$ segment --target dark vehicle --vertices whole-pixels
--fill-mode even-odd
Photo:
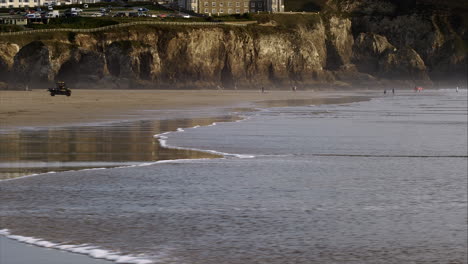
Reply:
[[[49,88],[48,91],[49,91],[51,96],[55,96],[56,94],[58,95],[62,95],[71,96],[71,90],[66,86],[65,82],[57,82],[55,88]]]

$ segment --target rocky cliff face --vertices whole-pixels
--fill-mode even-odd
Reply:
[[[394,17],[363,15],[355,17],[329,15],[318,15],[315,23],[286,28],[277,26],[280,22],[244,28],[226,27],[159,27],[155,26],[133,27],[118,31],[83,34],[66,33],[54,35],[53,40],[42,37],[31,39],[7,37],[0,39],[0,82],[9,83],[9,87],[50,85],[54,80],[66,80],[75,88],[214,88],[218,86],[229,88],[257,88],[262,85],[274,88],[287,88],[293,85],[311,88],[324,88],[332,86],[351,87],[375,87],[396,80],[411,86],[417,83],[429,84],[433,81],[466,79],[466,33],[466,28],[455,27],[449,18],[435,14],[429,15],[409,15]]]

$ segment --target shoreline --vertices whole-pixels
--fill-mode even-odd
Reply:
[[[205,114],[213,116],[223,111],[232,112],[233,108],[242,111],[249,111],[265,102],[273,101],[275,102],[289,100],[311,100],[321,104],[320,100],[331,96],[342,97],[359,94],[366,96],[375,95],[377,92],[337,91],[327,92],[299,91],[295,92],[287,91],[268,91],[264,93],[248,90],[175,90],[73,90],[72,97],[58,96],[51,97],[45,90],[34,90],[32,91],[0,91],[0,123],[3,130],[30,128],[64,126],[78,126],[148,119],[171,119],[186,116],[185,112],[205,110]]]
[[[215,112],[230,111],[230,115],[235,115],[234,109],[238,108],[241,111],[253,111],[255,107],[263,104],[264,108],[275,107],[288,106],[288,101],[292,101],[292,106],[297,105],[303,105],[312,102],[319,104],[326,103],[331,97],[331,104],[356,102],[358,97],[362,99],[365,96],[357,96],[354,91],[346,92],[349,95],[342,95],[338,92],[309,92],[306,97],[300,92],[273,92],[269,95],[255,93],[253,94],[250,90],[246,93],[252,97],[242,96],[233,100],[227,100],[232,105],[220,105],[220,102],[209,101],[205,106],[199,102],[189,105],[194,108],[201,107],[213,107]],[[54,247],[49,247],[38,244],[28,244],[24,242],[15,240],[4,234],[0,234],[0,239],[2,239],[7,248],[15,247],[19,250],[10,252],[29,252],[25,256],[34,259],[41,256],[44,251],[53,251],[61,254],[43,254],[52,257],[44,262],[33,262],[37,264],[45,264],[60,263],[65,259],[69,260],[69,258],[78,257],[76,262],[66,262],[72,264],[88,264],[114,263],[101,258],[96,258],[89,254],[86,255],[73,253],[61,250],[49,250]],[[36,120],[32,123],[37,124],[35,128],[55,126],[80,125],[93,125],[94,122],[99,122],[102,116],[87,118],[79,118],[85,123],[69,123],[62,119],[56,120],[45,120],[48,116],[44,117],[37,113]],[[125,119],[118,119],[119,115],[122,111],[137,111],[142,109],[139,107],[133,108],[127,104],[125,108],[117,108],[118,114],[114,115],[112,120],[102,120],[106,122],[132,121]],[[162,147],[169,148],[182,149],[180,147],[168,145],[161,142],[164,138],[160,137],[180,130],[175,131],[165,131],[160,134],[153,135],[161,144]],[[16,256],[8,256],[6,264],[25,263],[22,254],[12,254]],[[20,123],[16,123],[11,119],[6,122],[8,129],[21,129]],[[238,154],[222,153],[222,155],[237,156],[242,159]],[[43,173],[11,179],[10,180],[45,174]],[[138,120],[144,119],[150,117],[146,115],[142,115]],[[159,108],[158,110],[165,110],[169,112],[174,109],[163,109]],[[223,93],[216,91],[210,91],[206,93]],[[367,95],[366,98],[370,99],[373,96]],[[3,244],[0,250],[4,250]],[[35,250],[27,250],[32,247]],[[19,114],[21,117],[21,110],[19,110]],[[186,104],[182,107],[189,107]],[[151,163],[154,164],[158,163],[158,161]],[[259,98],[257,95],[264,96]],[[205,151],[196,149],[196,151]],[[221,151],[216,153],[220,155]],[[163,161],[170,162],[173,160]],[[13,113],[12,117],[16,116]],[[42,121],[44,123],[38,124]]]

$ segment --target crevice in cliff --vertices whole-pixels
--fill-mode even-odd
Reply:
[[[153,58],[150,52],[142,52],[139,56],[139,75],[140,79],[145,80],[151,80],[151,66],[153,63]]]
[[[234,82],[233,79],[232,70],[229,62],[227,54],[226,55],[224,64],[220,74],[221,74],[220,78],[222,86],[226,88],[232,87]]]

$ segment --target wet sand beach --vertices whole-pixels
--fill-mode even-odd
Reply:
[[[70,97],[58,95],[53,97],[44,90],[34,90],[32,91],[0,91],[0,124],[3,129],[9,128],[47,126],[52,126],[98,122],[104,122],[120,120],[129,120],[149,118],[157,118],[157,112],[144,112],[148,110],[184,110],[201,108],[226,107],[252,107],[258,101],[299,100],[303,103],[307,100],[315,100],[331,93],[304,91],[293,92],[289,91],[268,91],[262,94],[258,91],[232,90],[215,91],[211,90],[179,90],[175,91],[163,90],[74,90]],[[170,118],[172,113],[164,112],[164,118]]]

